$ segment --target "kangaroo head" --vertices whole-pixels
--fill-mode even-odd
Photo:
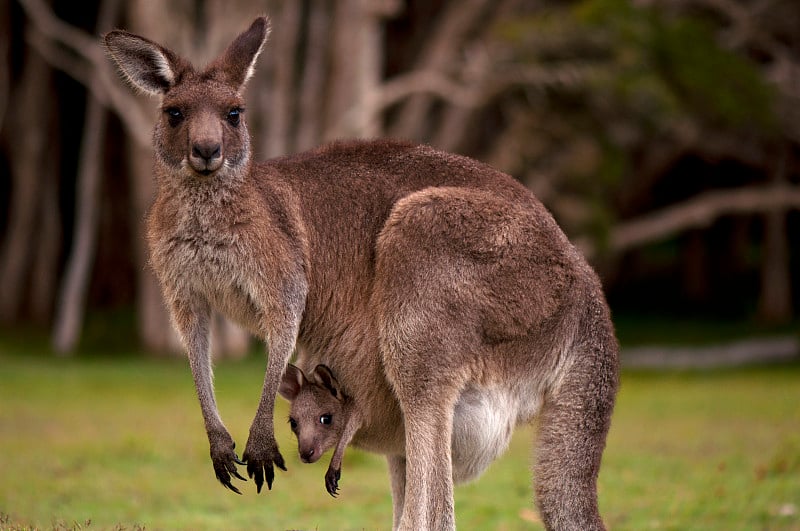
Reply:
[[[161,112],[155,127],[154,140],[157,162],[169,171],[200,179],[216,175],[222,176],[248,167],[250,159],[250,141],[244,117],[244,87],[254,71],[254,65],[269,33],[269,20],[265,17],[260,17],[231,43],[227,50],[203,70],[197,70],[188,62],[170,50],[142,37],[120,30],[110,31],[104,38],[108,53],[131,84],[138,89],[161,98]]]
[[[336,379],[326,365],[318,365],[307,377],[299,367],[289,364],[279,387],[279,394],[291,402],[289,421],[292,429],[298,440],[298,451],[303,462],[310,463],[316,462],[323,454],[338,443],[346,422],[344,411],[345,397]]]

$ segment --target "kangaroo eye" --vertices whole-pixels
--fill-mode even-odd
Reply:
[[[321,424],[326,425],[330,425],[332,422],[332,415],[328,414],[324,414],[319,419]]]
[[[227,121],[233,126],[239,126],[241,114],[244,110],[240,108],[232,108],[228,113],[226,117]]]
[[[291,426],[292,431],[296,431],[297,429],[297,423],[295,419],[290,417],[289,420],[290,428]]]
[[[183,120],[184,116],[180,109],[176,107],[168,107],[164,112],[168,115],[168,119],[169,123],[173,128],[180,124]]]

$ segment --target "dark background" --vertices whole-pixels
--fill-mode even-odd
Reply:
[[[131,93],[103,56],[98,34],[119,26],[161,42],[199,64],[211,59],[260,12],[270,14],[273,32],[248,91],[248,116],[257,159],[298,151],[341,137],[400,136],[479,158],[515,175],[536,193],[600,272],[615,316],[623,323],[652,318],[668,329],[676,321],[739,323],[741,331],[791,327],[799,314],[800,273],[800,4],[794,1],[682,0],[553,2],[469,0],[277,1],[170,0],[159,2],[5,0],[0,5],[0,324],[8,332],[49,333],[56,352],[70,353],[85,340],[112,345],[121,338],[145,350],[162,353],[179,351],[142,249],[142,220],[153,192],[148,135],[158,101]],[[216,334],[218,352],[236,353],[248,347],[240,331],[221,323]]]

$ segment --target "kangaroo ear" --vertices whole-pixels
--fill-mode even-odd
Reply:
[[[169,50],[149,40],[122,30],[114,30],[104,35],[104,40],[108,54],[131,84],[145,92],[152,94],[159,95],[166,93],[176,82],[185,64],[179,57]]]
[[[319,385],[324,387],[329,390],[333,397],[343,401],[344,396],[341,390],[341,387],[329,368],[327,366],[320,364],[315,367],[311,374],[311,379]]]
[[[284,398],[290,402],[294,400],[299,393],[303,386],[307,383],[307,379],[301,369],[292,364],[288,364],[277,392]]]
[[[253,74],[255,70],[255,64],[270,33],[270,21],[265,15],[255,19],[251,26],[231,43],[224,53],[209,66],[208,71],[220,74],[224,81],[241,90]]]

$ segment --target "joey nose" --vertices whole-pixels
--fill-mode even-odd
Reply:
[[[300,453],[301,460],[306,463],[311,463],[315,461],[314,457],[315,453],[315,448],[311,448],[306,450],[302,450]]]

